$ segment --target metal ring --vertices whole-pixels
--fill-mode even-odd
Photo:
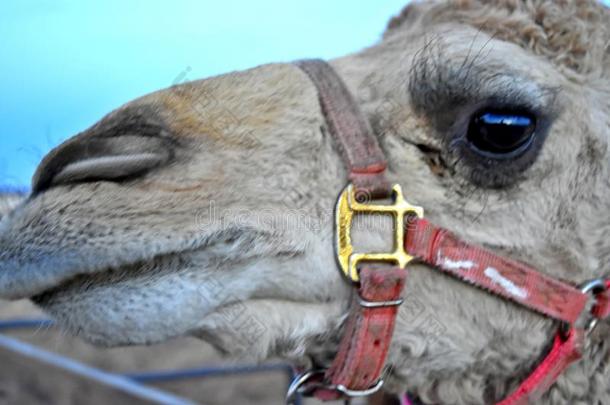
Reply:
[[[370,388],[366,390],[351,390],[342,385],[337,385],[332,388],[340,392],[347,397],[352,398],[361,397],[365,397],[373,394],[377,392],[381,389],[384,384],[384,382],[381,378],[375,385]]]
[[[318,383],[313,383],[307,387],[304,387],[311,379],[320,376],[324,376],[325,372],[324,370],[310,370],[297,376],[290,385],[286,397],[286,404],[293,404],[298,394],[302,394],[306,395],[314,389],[319,388],[336,391],[349,398],[364,397],[371,395],[380,390],[384,383],[384,382],[381,378],[375,385],[368,389],[364,390],[353,390],[349,389],[343,385],[327,385],[322,382]]]
[[[586,293],[592,292],[595,294],[606,290],[607,289],[605,280],[601,278],[597,278],[599,279],[594,279],[586,282],[580,285],[581,292]]]
[[[297,394],[304,394],[303,387],[309,380],[313,378],[321,375],[323,376],[325,372],[322,370],[310,370],[296,376],[290,385],[286,397],[286,404],[292,404],[296,398]]]
[[[590,294],[594,296],[607,289],[605,280],[601,278],[597,278],[585,282],[580,285],[580,291],[584,294]],[[597,325],[599,320],[595,317],[590,314],[590,318],[585,322],[584,329],[586,335],[588,335],[594,330]],[[563,321],[560,327],[561,332],[566,339],[573,325]]]
[[[599,278],[583,283],[581,286],[581,291],[584,293],[590,293],[594,296],[606,290],[607,286],[604,279]],[[586,322],[584,329],[587,334],[591,334],[596,327],[599,321],[598,317],[592,316],[591,319]]]
[[[360,297],[359,300],[359,305],[365,308],[376,308],[391,307],[400,306],[404,301],[403,299],[399,299],[390,301],[369,301],[365,300]]]

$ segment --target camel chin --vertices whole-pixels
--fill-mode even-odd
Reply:
[[[33,296],[32,300],[55,320],[59,327],[94,344],[107,347],[158,343],[177,336],[185,335],[197,326],[196,322],[204,315],[214,310],[212,304],[197,299],[202,293],[188,284],[188,268],[173,268],[168,273],[167,262],[176,258],[162,257],[150,262],[116,268],[92,274],[77,275],[66,280],[51,288]],[[142,269],[155,269],[151,273],[143,274]]]

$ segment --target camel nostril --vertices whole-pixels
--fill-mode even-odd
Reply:
[[[114,137],[78,137],[54,149],[41,163],[34,177],[32,188],[34,195],[57,185],[96,181],[117,181],[144,173],[167,162],[171,156],[171,149],[166,140],[154,137],[134,135],[123,135]]]

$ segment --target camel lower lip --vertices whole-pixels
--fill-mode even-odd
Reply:
[[[84,293],[88,290],[97,287],[107,285],[118,285],[122,283],[130,281],[139,276],[148,272],[151,266],[164,260],[170,260],[178,256],[185,258],[190,254],[198,250],[193,251],[175,252],[157,256],[147,261],[141,261],[130,263],[126,263],[116,267],[106,267],[98,269],[82,269],[72,274],[66,272],[63,277],[54,284],[38,290],[23,298],[29,298],[35,303],[42,306],[56,298],[73,292]],[[0,287],[0,295],[2,291]]]
[[[140,267],[140,265],[127,263],[116,268],[110,267],[70,269],[69,267],[59,272],[58,267],[54,267],[55,271],[52,271],[54,265],[50,262],[48,266],[34,266],[14,267],[18,270],[12,274],[5,272],[0,272],[0,298],[12,300],[29,298],[37,302],[48,296],[54,296],[64,290],[87,283],[94,279],[98,280],[102,282],[109,278],[119,270],[124,278],[128,278],[132,272],[131,269]],[[46,269],[51,267],[51,271]]]
[[[94,273],[80,273],[68,278],[53,286],[37,293],[29,297],[33,302],[39,305],[44,306],[45,303],[50,301],[54,298],[59,296],[63,293],[69,292],[71,290],[82,289],[84,285],[94,278],[98,278],[105,273],[101,271]]]
[[[63,289],[77,280],[84,278],[104,282],[108,278],[121,273],[123,277],[129,277],[129,274],[141,267],[164,258],[202,250],[213,244],[215,240],[208,240],[200,245],[190,246],[188,251],[172,250],[163,251],[147,259],[138,260],[137,254],[137,246],[123,251],[122,256],[131,259],[114,263],[109,258],[108,252],[101,251],[93,246],[85,246],[77,251],[68,251],[54,248],[53,246],[31,247],[32,254],[27,261],[15,260],[12,256],[14,250],[18,256],[21,248],[12,245],[12,241],[3,240],[0,234],[0,299],[13,300],[39,297]]]
[[[97,286],[107,284],[118,284],[131,279],[137,276],[142,272],[141,269],[145,268],[153,262],[149,262],[127,263],[119,267],[106,268],[98,270],[92,270],[88,271],[84,270],[65,277],[57,283],[52,286],[36,292],[28,297],[34,302],[41,305],[61,295],[75,291],[85,291],[93,286]],[[174,254],[158,256],[155,260],[161,260]]]

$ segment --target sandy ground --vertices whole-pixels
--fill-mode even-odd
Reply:
[[[53,328],[34,330],[10,331],[7,335],[56,353],[65,355],[106,371],[121,372],[131,372],[225,365],[229,364],[217,355],[210,347],[196,339],[181,339],[157,346],[110,349],[97,348]],[[109,403],[118,404],[127,403],[131,404],[140,403],[97,384],[36,363],[0,349],[0,404],[96,404]],[[157,387],[206,405],[227,404],[282,404],[288,382],[287,376],[281,372],[267,372],[259,374],[245,376],[213,377],[194,379],[177,382],[156,384]],[[33,305],[25,301],[10,303],[0,301],[0,319],[10,319],[18,317],[44,317]],[[305,405],[316,405],[318,401],[308,400]]]

